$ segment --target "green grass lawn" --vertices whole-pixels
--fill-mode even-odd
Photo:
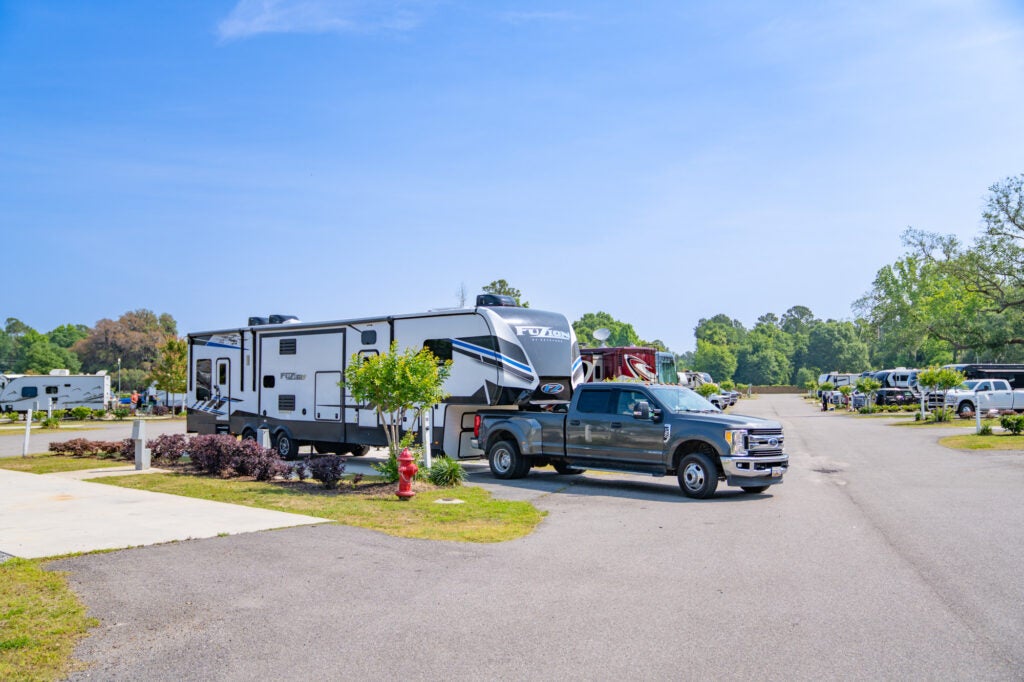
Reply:
[[[986,449],[1003,450],[1019,450],[1024,451],[1024,435],[998,434],[986,435],[969,434],[965,435],[950,436],[940,439],[939,444],[953,449],[970,450]]]
[[[333,520],[342,524],[363,527],[402,537],[436,540],[489,543],[516,539],[528,535],[540,522],[545,514],[526,502],[496,500],[484,489],[470,486],[422,491],[409,501],[401,501],[394,495],[395,485],[384,488],[367,479],[353,490],[374,490],[371,494],[353,491],[350,483],[343,483],[338,491],[323,490],[316,482],[278,482],[262,483],[249,480],[227,479],[171,473],[140,476],[121,476],[97,479],[100,483],[309,515]],[[459,498],[464,504],[435,504],[439,498]]]
[[[37,560],[12,559],[0,565],[0,680],[55,680],[63,678],[74,666],[71,656],[76,643],[90,628],[98,625],[97,620],[86,617],[86,609],[69,589],[64,573],[45,571]]]
[[[45,474],[58,472],[122,466],[135,463],[121,459],[103,459],[42,454],[23,457],[0,458],[0,468],[37,474]]]

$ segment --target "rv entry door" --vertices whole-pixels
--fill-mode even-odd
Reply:
[[[218,425],[218,432],[226,432],[231,410],[231,382],[230,359],[226,358],[219,358],[216,362],[214,377],[214,395],[218,398],[214,408]]]

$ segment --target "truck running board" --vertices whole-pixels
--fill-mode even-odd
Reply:
[[[598,459],[574,458],[564,460],[569,466],[590,470],[632,473],[662,477],[666,475],[664,463],[640,464],[633,462],[624,462],[620,463],[612,460]]]

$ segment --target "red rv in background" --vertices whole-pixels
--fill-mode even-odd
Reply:
[[[660,351],[650,347],[631,347],[608,347],[581,349],[580,353],[584,363],[585,381],[592,382],[610,379],[625,378],[667,384],[679,384],[675,358],[672,353]]]

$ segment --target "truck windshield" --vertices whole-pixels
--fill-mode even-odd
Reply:
[[[650,388],[651,392],[665,408],[673,412],[719,412],[718,408],[692,390],[685,387],[659,386]]]

